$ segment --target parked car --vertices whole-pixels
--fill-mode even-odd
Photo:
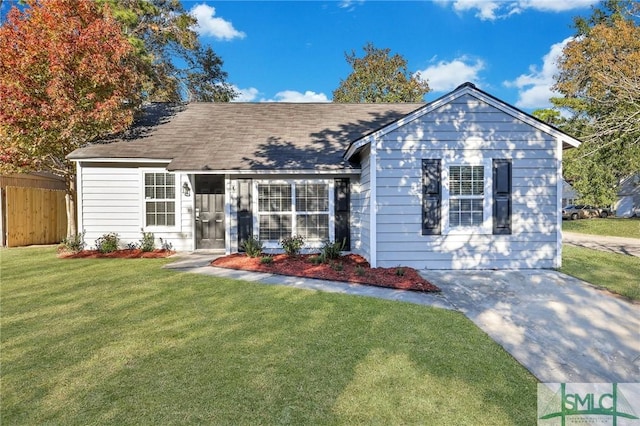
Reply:
[[[574,220],[579,219],[590,218],[595,217],[606,218],[611,215],[611,210],[607,208],[603,208],[595,207],[587,205],[568,205],[562,209],[562,218]]]

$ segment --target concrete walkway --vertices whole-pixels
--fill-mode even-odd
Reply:
[[[634,304],[593,287],[575,278],[550,270],[500,271],[423,271],[422,275],[442,289],[440,294],[409,292],[345,283],[224,269],[207,266],[215,256],[192,254],[164,267],[175,270],[277,285],[379,298],[461,311],[513,356],[542,382],[640,382],[640,304]]]
[[[619,237],[601,236],[578,233],[567,232],[563,232],[563,243],[593,249],[615,253],[635,256],[640,258],[640,239]]]

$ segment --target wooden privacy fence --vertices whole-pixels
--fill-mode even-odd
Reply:
[[[3,203],[3,227],[6,234],[6,246],[11,247],[22,246],[34,244],[45,244],[58,243],[66,237],[67,217],[66,219],[65,191],[38,188],[18,187],[8,187],[3,189],[2,199]]]

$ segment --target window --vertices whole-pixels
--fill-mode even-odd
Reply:
[[[258,183],[257,187],[258,199],[258,216],[259,238],[264,241],[278,241],[287,236],[300,235],[304,237],[306,241],[322,241],[329,240],[329,198],[330,187],[328,183],[309,181],[311,182]]]
[[[453,228],[458,227],[482,226],[484,219],[484,166],[450,166],[449,171],[449,227]]]
[[[175,226],[175,175],[166,173],[144,173],[145,207],[146,226]]]

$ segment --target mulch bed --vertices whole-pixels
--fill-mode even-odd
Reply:
[[[76,253],[63,251],[58,253],[58,258],[92,258],[90,259],[99,258],[162,258],[167,257],[175,253],[174,251],[170,250],[157,249],[149,252],[145,252],[139,249],[122,249],[124,250],[119,250],[109,253],[102,253],[97,250],[84,250]]]
[[[351,254],[343,256],[329,263],[313,264],[309,259],[315,255],[307,255],[289,256],[285,254],[274,255],[272,263],[267,264],[261,263],[260,258],[251,258],[243,254],[238,253],[218,258],[211,263],[212,266],[231,269],[254,271],[285,275],[362,284],[390,288],[423,292],[437,292],[441,290],[420,276],[416,270],[408,267],[380,268],[371,268],[367,261],[359,255]]]

